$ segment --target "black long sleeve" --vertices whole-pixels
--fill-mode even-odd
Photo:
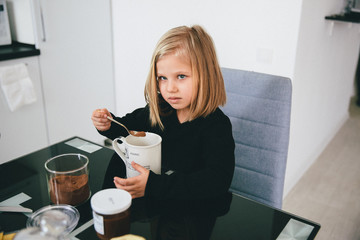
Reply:
[[[232,135],[232,128],[229,118],[219,109],[205,118],[199,118],[192,121],[180,124],[175,113],[161,119],[165,127],[163,131],[158,128],[151,127],[149,120],[149,111],[147,107],[138,109],[122,118],[115,118],[133,130],[147,131],[159,134],[162,138],[162,175],[157,175],[151,171],[150,173],[145,192],[145,197],[153,199],[166,200],[175,199],[179,200],[200,199],[219,196],[227,192],[230,186],[234,169],[234,141]],[[123,134],[127,135],[121,127],[113,124],[110,129],[102,134],[112,139]]]

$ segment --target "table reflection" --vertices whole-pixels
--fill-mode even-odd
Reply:
[[[229,192],[216,198],[209,199],[193,200],[183,201],[185,200],[172,200],[164,201],[141,198],[133,199],[131,207],[131,223],[141,222],[150,224],[151,239],[209,239],[216,222],[217,217],[225,215],[229,211],[233,195]],[[122,177],[126,177],[126,169],[124,163],[118,155],[114,154],[110,161],[104,177],[103,185],[103,189],[115,187],[113,181],[114,176]]]

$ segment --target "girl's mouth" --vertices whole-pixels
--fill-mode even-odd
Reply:
[[[178,103],[181,99],[182,98],[174,97],[169,97],[168,100],[169,103],[174,104]]]

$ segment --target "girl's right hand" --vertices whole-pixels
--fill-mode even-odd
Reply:
[[[93,124],[96,128],[96,129],[100,131],[104,131],[109,130],[111,125],[111,122],[108,118],[107,120],[107,116],[112,117],[109,111],[105,108],[101,109],[97,109],[93,111],[91,118],[93,122]]]

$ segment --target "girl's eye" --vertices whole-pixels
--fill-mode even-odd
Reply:
[[[158,82],[160,80],[167,80],[167,78],[163,76],[158,76],[157,78]]]
[[[179,74],[181,75],[178,75],[178,79],[185,79],[186,77],[187,76],[183,74]]]

